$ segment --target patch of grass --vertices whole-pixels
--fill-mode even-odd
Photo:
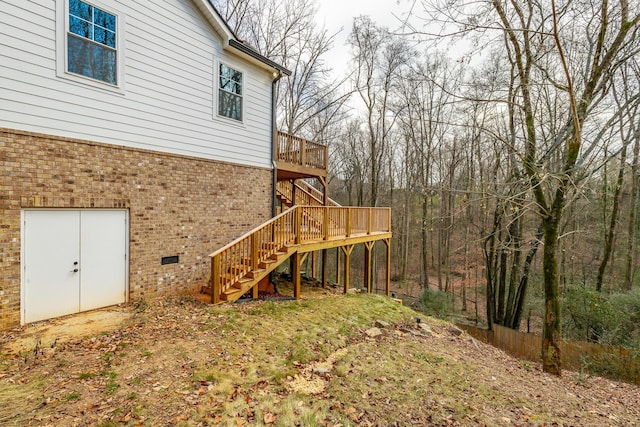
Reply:
[[[66,402],[70,402],[80,400],[81,398],[81,394],[77,392],[73,392],[64,396],[62,400]]]
[[[179,358],[184,359],[188,359],[189,354],[188,353],[186,349],[182,346],[178,346],[176,349],[176,354]]]
[[[83,380],[90,379],[95,377],[95,374],[90,372],[84,372],[80,374],[78,378],[81,380]]]
[[[105,366],[105,369],[107,370],[112,367],[114,355],[115,354],[111,351],[107,351],[101,358],[101,359]]]
[[[199,382],[200,381],[205,381],[211,383],[219,383],[227,374],[223,372],[218,369],[214,369],[210,370],[201,370],[193,374],[193,381]]]
[[[444,362],[445,358],[438,356],[434,356],[426,354],[422,352],[417,352],[412,354],[413,357],[418,360],[433,364],[438,364]]]
[[[410,425],[412,420],[419,416],[421,407],[429,407],[434,419],[430,420],[434,425],[446,424],[448,417],[459,420],[465,416],[470,406],[481,404],[485,399],[489,399],[506,402],[508,396],[503,396],[500,391],[485,387],[476,383],[473,378],[469,378],[469,367],[457,362],[448,361],[443,357],[426,353],[421,342],[413,340],[387,340],[350,347],[350,351],[334,366],[335,380],[330,383],[327,392],[335,401],[342,402],[345,408],[354,408],[356,413],[364,412],[376,419],[397,420]],[[460,401],[459,396],[474,394],[466,401]],[[386,401],[386,405],[379,404]]]
[[[143,299],[135,299],[137,300],[133,301],[133,306],[135,310],[137,313],[141,313],[145,312],[149,309],[149,305],[147,301]]]
[[[13,364],[11,360],[11,356],[9,354],[0,352],[0,371],[2,371],[9,370],[13,365]]]
[[[113,371],[108,373],[108,380],[105,393],[109,395],[113,395],[117,390],[119,386],[115,380],[119,374]]]

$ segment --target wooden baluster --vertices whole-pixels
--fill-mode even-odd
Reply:
[[[252,234],[251,239],[251,269],[255,272],[258,268],[258,248],[259,232],[257,233]]]
[[[301,235],[300,237],[301,229],[301,216],[302,210],[298,206],[295,211],[294,229],[295,231],[295,244],[300,244],[301,240]]]
[[[329,239],[329,207],[324,207],[323,212],[324,210],[324,216],[323,221],[324,219],[323,229],[324,227],[323,234],[323,240],[325,240],[325,241]]]

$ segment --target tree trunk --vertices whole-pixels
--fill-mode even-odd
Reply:
[[[551,215],[542,220],[542,226],[544,237],[543,266],[543,270],[545,297],[545,315],[543,323],[542,360],[544,371],[555,375],[561,375],[561,351],[559,345],[561,333],[560,304],[558,286],[558,261],[557,257],[558,239],[558,233],[559,227],[557,215]]]
[[[540,245],[543,234],[542,228],[540,226],[537,231],[534,239],[531,244],[531,247],[525,259],[522,276],[521,276],[518,288],[513,318],[511,321],[511,329],[519,330],[525,301],[529,278],[530,269],[538,249]]]
[[[421,260],[421,284],[424,289],[426,289],[429,287],[428,278],[428,237],[427,233],[428,215],[428,196],[425,194],[422,201],[422,213],[421,236],[422,243]]]
[[[627,249],[625,273],[625,288],[628,292],[632,289],[635,273],[635,259],[637,232],[637,215],[640,178],[638,175],[638,163],[640,160],[640,137],[636,137],[634,143],[632,168],[631,169],[631,203],[629,216]]]
[[[613,197],[613,202],[609,226],[606,234],[603,258],[599,266],[596,284],[596,289],[599,293],[602,289],[605,270],[612,254],[615,231],[618,215],[620,196],[624,181],[624,172],[626,164],[627,143],[625,143],[621,151],[620,164],[616,185]]]

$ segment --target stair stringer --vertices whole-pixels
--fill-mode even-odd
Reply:
[[[290,258],[294,253],[298,251],[299,245],[286,246],[286,252],[282,251],[274,258],[267,261],[263,261],[259,269],[250,271],[248,274],[252,275],[250,281],[238,281],[231,287],[225,290],[221,294],[220,303],[227,302],[232,302],[237,300],[243,295],[254,287],[258,285],[261,280]]]

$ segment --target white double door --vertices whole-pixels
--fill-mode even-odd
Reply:
[[[126,302],[127,280],[127,254],[128,238],[127,211],[121,210],[23,210],[22,255],[23,322],[27,323]]]

